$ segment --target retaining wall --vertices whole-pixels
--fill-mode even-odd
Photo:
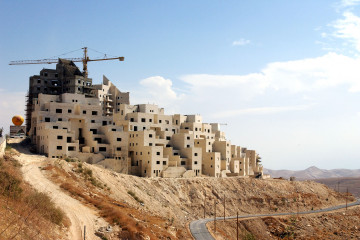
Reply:
[[[6,138],[4,137],[0,137],[0,157],[2,157],[4,155],[6,146]]]

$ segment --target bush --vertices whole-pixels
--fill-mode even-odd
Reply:
[[[75,160],[71,158],[67,157],[66,156],[64,160],[67,162],[75,162]]]
[[[7,172],[1,171],[0,172],[0,194],[10,197],[15,198],[21,197],[20,196],[23,191],[23,190],[20,186],[21,182],[22,181]]]
[[[85,170],[84,174],[90,176],[88,177],[92,177],[92,170],[90,169],[85,169]]]
[[[60,225],[61,224],[63,220],[65,215],[63,211],[59,208],[55,206],[55,204],[47,194],[39,192],[34,192],[26,198],[27,203],[33,208],[37,210],[43,217],[58,225]]]
[[[129,190],[128,193],[130,195],[138,202],[143,204],[144,202],[144,201],[138,198],[135,193]]]
[[[255,239],[254,235],[248,232],[246,232],[242,238],[244,240],[255,240]]]

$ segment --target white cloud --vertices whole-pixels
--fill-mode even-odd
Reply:
[[[170,100],[178,98],[177,94],[175,92],[172,88],[172,81],[168,79],[166,79],[160,76],[153,76],[155,77],[151,77],[141,80],[140,83],[143,87],[147,88],[148,92],[154,97],[159,98],[164,98]]]
[[[360,0],[343,0],[340,2],[340,6],[345,7],[354,6],[359,4],[360,2]]]
[[[250,40],[249,40],[242,38],[236,41],[233,41],[232,45],[235,46],[241,46],[246,45],[250,43]]]
[[[331,25],[336,30],[333,34],[334,37],[342,39],[346,41],[345,44],[348,42],[349,43],[360,53],[360,17],[356,16],[353,12],[347,11],[343,13],[343,18],[336,21]]]
[[[307,104],[317,102],[317,92],[338,87],[344,88],[351,92],[360,92],[360,82],[358,78],[360,74],[360,58],[354,58],[335,53],[329,53],[320,57],[289,61],[269,63],[265,68],[258,72],[242,75],[226,75],[194,74],[181,76],[180,80],[186,83],[188,90],[184,93],[179,94],[180,90],[174,88],[171,80],[160,76],[149,77],[140,81],[141,88],[132,92],[132,102],[143,103],[154,103],[164,108],[169,113],[180,113],[184,114],[199,113],[209,117],[216,118],[228,117],[247,114],[274,114],[286,111],[296,111],[305,110],[311,105]],[[291,96],[298,96],[297,100],[288,106],[283,106],[277,91],[287,95],[286,97],[294,100]],[[250,107],[260,95],[264,99],[271,99],[272,103],[266,102],[264,107],[254,108]]]
[[[248,115],[253,114],[251,115],[257,114],[255,115],[271,114],[283,112],[294,111],[300,111],[308,109],[311,105],[300,105],[296,106],[292,106],[274,107],[262,107],[254,108],[238,109],[226,111],[218,112],[213,115],[214,117],[219,118],[227,118],[240,115]]]
[[[183,94],[178,94],[174,89],[171,80],[160,76],[154,76],[141,80],[140,83],[141,88],[132,91],[132,102],[143,103],[153,103],[158,105],[161,107],[165,107],[166,112],[173,113],[178,110],[177,106],[178,102],[182,100]]]
[[[297,92],[312,91],[319,89],[344,85],[348,86],[349,92],[360,92],[360,82],[357,77],[360,76],[360,59],[348,57],[340,54],[333,53],[329,53],[321,57],[290,61],[278,62],[269,63],[266,67],[259,72],[245,75],[218,75],[200,74],[186,75],[180,78],[190,85],[192,90],[198,92],[203,91],[207,88],[212,88],[218,90],[228,88],[229,92],[233,92],[234,88],[238,91],[244,91],[245,96],[253,96],[264,93],[265,89],[271,89],[280,90],[284,89],[293,93]]]

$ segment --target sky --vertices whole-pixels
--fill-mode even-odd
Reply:
[[[122,91],[130,91],[130,104],[153,103],[165,108],[165,114],[201,114],[205,123],[219,122],[231,143],[256,150],[261,156],[265,168],[298,170],[313,166],[325,169],[343,168],[360,169],[360,0],[304,0],[298,1],[272,0],[217,1],[213,0],[153,1],[138,0],[108,1],[10,1],[0,0],[0,125],[8,132],[12,115],[24,114],[28,77],[37,74],[43,68],[55,68],[55,65],[32,65],[10,66],[9,62],[15,60],[31,60],[62,57],[82,57],[82,47],[88,47],[90,58],[124,56],[125,62],[112,61],[92,62],[88,63],[89,75],[95,83],[100,83],[104,74]]]

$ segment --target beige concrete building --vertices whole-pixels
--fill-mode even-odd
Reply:
[[[77,93],[47,94],[39,93],[37,98],[33,98],[33,110],[31,116],[31,128],[29,132],[32,142],[36,144],[38,152],[51,158],[70,157],[75,157],[82,161],[100,164],[116,171],[146,177],[193,177],[205,175],[215,177],[238,176],[262,176],[262,168],[258,154],[254,151],[234,145],[225,137],[225,133],[220,131],[220,124],[214,123],[203,123],[201,115],[166,115],[164,109],[152,104],[130,105],[129,92],[121,92],[104,75],[102,84],[88,86],[93,90],[86,94]]]

